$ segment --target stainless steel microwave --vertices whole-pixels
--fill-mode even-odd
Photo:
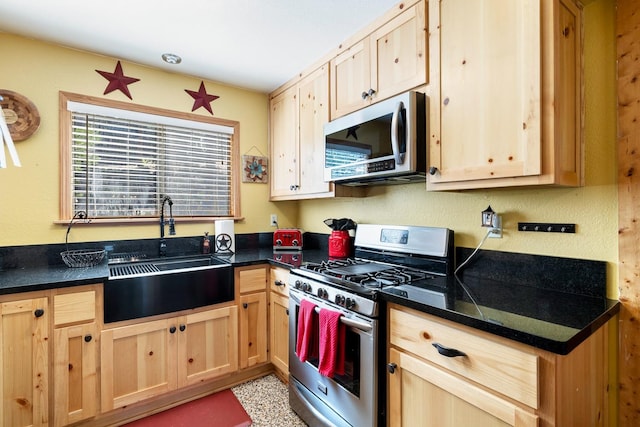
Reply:
[[[410,91],[369,106],[325,124],[324,128],[325,140],[325,153],[324,180],[347,185],[360,185],[402,183],[426,181],[426,98],[422,92]]]

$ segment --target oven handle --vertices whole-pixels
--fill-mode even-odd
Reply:
[[[341,315],[340,320],[344,325],[358,329],[364,332],[371,332],[373,328],[370,324],[365,323],[356,321]],[[290,293],[290,298],[294,300],[299,306],[301,300]],[[319,314],[320,308],[316,306],[314,311]]]

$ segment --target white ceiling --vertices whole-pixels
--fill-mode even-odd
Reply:
[[[374,19],[393,7],[397,0],[125,0],[0,0],[0,31],[26,36],[138,63],[228,84],[265,92],[273,90],[316,61]],[[161,55],[168,52],[182,56],[182,64],[168,65],[162,61]]]

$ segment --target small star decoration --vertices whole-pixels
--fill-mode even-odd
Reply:
[[[356,141],[358,140],[357,133],[356,133],[360,126],[358,125],[348,128],[346,138],[344,139],[348,139],[349,137],[350,136],[354,136],[353,137]]]
[[[124,94],[130,99],[133,99],[128,89],[128,85],[139,81],[140,79],[129,77],[124,75],[122,69],[120,61],[118,61],[114,72],[112,73],[104,71],[94,70],[97,72],[110,82],[109,83],[106,88],[104,92],[105,95],[115,90],[120,90]]]
[[[198,91],[193,91],[186,89],[184,90],[195,100],[193,105],[192,112],[199,108],[204,107],[213,116],[213,112],[210,103],[215,100],[219,98],[219,96],[207,94],[203,81],[202,80]]]

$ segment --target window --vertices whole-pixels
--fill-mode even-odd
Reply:
[[[91,219],[127,219],[159,216],[162,198],[166,195],[173,200],[173,216],[192,217],[233,217],[238,215],[236,198],[237,176],[233,171],[237,161],[237,122],[204,117],[83,96],[61,93],[61,128],[67,129],[66,136],[61,138],[63,163],[62,219],[69,219],[76,211],[85,210]]]

